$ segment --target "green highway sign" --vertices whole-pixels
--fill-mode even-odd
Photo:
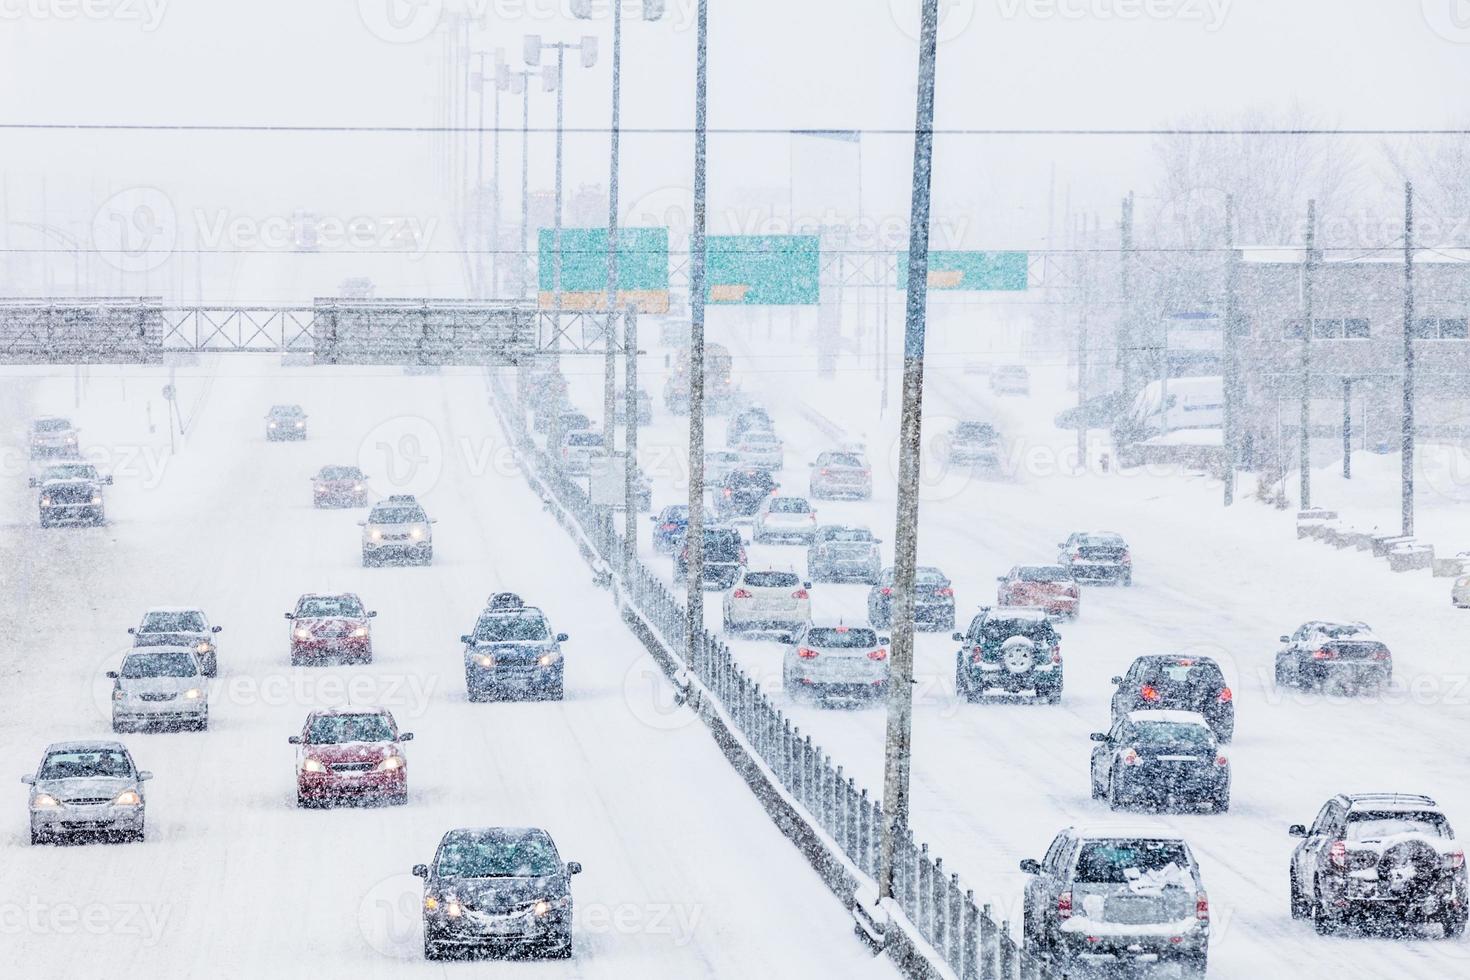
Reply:
[[[1011,291],[1025,291],[1028,287],[1029,253],[1024,251],[987,252],[983,251],[931,251],[929,255],[928,276],[928,288],[932,290]],[[898,290],[908,290],[908,252],[900,252],[898,256]]]
[[[667,228],[630,227],[618,229],[618,307],[634,304],[644,313],[665,313],[668,308],[669,271]],[[606,309],[607,228],[562,228],[561,233],[561,265],[560,280],[563,308],[570,310]],[[538,238],[539,306],[552,309],[555,301],[555,228],[540,228]]]
[[[815,305],[819,299],[820,244],[817,236],[750,236],[728,235],[707,237],[706,262],[707,303],[719,305]]]

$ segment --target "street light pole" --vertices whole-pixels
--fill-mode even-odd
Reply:
[[[612,105],[611,111],[609,201],[607,243],[606,293],[604,423],[605,441],[609,454],[614,449],[614,437],[616,356],[613,330],[618,288],[618,248],[619,221],[618,208],[619,188],[621,47],[622,0],[613,0]],[[635,530],[634,513],[630,509],[625,522],[626,532],[630,538]],[[628,395],[631,400],[633,394],[630,388]],[[635,418],[630,430],[636,426]],[[631,485],[627,491],[631,497]]]
[[[878,883],[880,900],[892,898],[897,832],[908,825],[913,695],[914,585],[916,572],[924,347],[925,342],[938,0],[922,0],[908,270],[894,562],[892,660],[889,681],[880,859]]]
[[[1414,230],[1413,191],[1411,183],[1405,183],[1404,309],[1404,344],[1403,357],[1404,375],[1401,444],[1401,534],[1406,537],[1414,534],[1414,478],[1415,436],[1414,404],[1415,394],[1414,327],[1415,305],[1414,282]]]
[[[1303,270],[1303,289],[1304,319],[1300,361],[1299,446],[1300,490],[1299,507],[1304,510],[1310,508],[1310,415],[1311,393],[1311,344],[1314,325],[1313,278],[1315,262],[1316,203],[1314,199],[1308,202],[1305,260]]]
[[[686,660],[696,657],[698,638],[703,629],[704,388],[706,167],[707,47],[707,0],[698,0],[697,15],[693,205],[690,239],[690,309],[691,315],[689,373],[689,508],[687,529]]]

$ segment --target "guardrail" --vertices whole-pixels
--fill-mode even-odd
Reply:
[[[488,372],[492,401],[531,476],[576,524],[602,567],[669,653],[683,664],[691,680],[718,703],[755,758],[866,885],[862,890],[875,895],[883,814],[882,803],[833,762],[832,757],[773,705],[759,684],[735,662],[728,647],[710,632],[701,630],[692,651],[686,647],[684,604],[640,562],[623,568],[623,541],[606,510],[592,506],[587,491],[535,444],[526,423],[526,410],[506,388],[498,371]],[[857,899],[855,913],[871,922],[877,911],[889,916],[888,929],[911,929],[929,949],[919,954],[930,975],[950,974],[963,980],[1051,980],[1048,967],[1013,941],[1007,921],[996,922],[988,905],[977,907],[973,894],[925,843],[916,843],[911,828],[900,826],[896,849],[893,905],[875,906]]]

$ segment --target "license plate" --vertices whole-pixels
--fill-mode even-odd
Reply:
[[[516,935],[524,932],[524,926],[518,919],[495,917],[486,920],[483,925],[483,931],[490,935]]]

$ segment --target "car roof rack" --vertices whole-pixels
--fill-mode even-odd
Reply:
[[[1439,806],[1434,799],[1424,794],[1391,792],[1370,792],[1366,793],[1346,793],[1342,795],[1349,803],[1352,808],[1362,804],[1396,804],[1423,805],[1433,807]]]

